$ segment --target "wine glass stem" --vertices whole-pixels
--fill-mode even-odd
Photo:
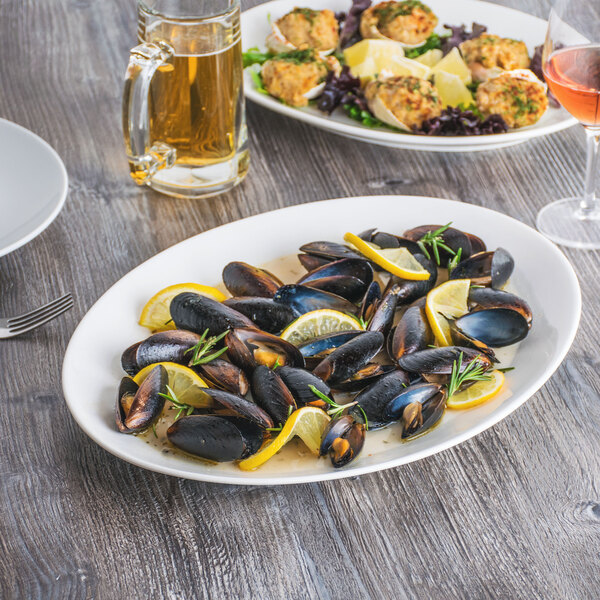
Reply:
[[[587,142],[587,156],[585,182],[584,193],[580,206],[581,216],[584,218],[591,215],[597,209],[596,188],[597,174],[600,164],[600,130],[597,128],[589,128],[585,127]]]

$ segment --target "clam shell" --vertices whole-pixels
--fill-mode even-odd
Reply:
[[[367,26],[368,35],[364,36],[365,38],[386,40],[390,41],[395,42],[401,45],[405,48],[416,48],[422,46],[426,41],[416,44],[409,44],[395,40],[386,36],[381,33],[377,27],[377,23],[373,23]]]
[[[383,101],[378,95],[373,100],[369,102],[369,107],[374,116],[381,121],[393,127],[406,131],[410,131],[410,128],[400,121],[397,118],[387,107]]]
[[[266,46],[271,52],[278,53],[290,52],[299,49],[294,44],[289,41],[281,31],[276,23],[271,23],[272,32],[266,37]],[[335,51],[335,46],[334,48],[318,51],[317,55],[322,58],[326,57]]]

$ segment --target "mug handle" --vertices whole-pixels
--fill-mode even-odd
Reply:
[[[150,43],[144,43],[133,48],[131,52],[125,79],[122,108],[123,116],[123,128],[127,155],[130,165],[132,178],[140,185],[146,184],[156,172],[164,168],[172,167],[176,159],[176,149],[163,142],[156,142],[150,147],[149,101],[149,89],[151,81],[156,71],[168,61],[174,54],[173,48],[168,44],[162,41]]]

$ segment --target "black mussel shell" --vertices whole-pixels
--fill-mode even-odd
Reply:
[[[498,290],[491,288],[481,288],[471,287],[469,294],[469,302],[475,305],[474,310],[497,308],[507,308],[519,312],[527,321],[530,328],[533,320],[532,310],[527,302],[521,298],[511,293],[502,290]]]
[[[382,348],[384,341],[384,336],[379,332],[366,332],[340,346],[328,355],[313,369],[313,373],[322,379],[330,385],[334,385],[348,379],[367,364]]]
[[[308,271],[312,271],[332,261],[330,259],[312,255],[310,254],[298,254],[297,256],[302,266]]]
[[[125,425],[125,420],[129,412],[134,399],[139,387],[137,383],[130,377],[127,376],[122,378],[119,388],[117,398],[115,409],[115,420],[118,430],[123,433],[128,433],[129,429]]]
[[[212,401],[213,405],[211,409],[214,412],[224,412],[231,415],[246,418],[264,429],[273,427],[274,423],[269,414],[255,402],[247,399],[241,396],[224,391],[210,388],[206,388],[202,390]]]
[[[249,390],[249,382],[244,372],[237,366],[225,360],[216,358],[207,363],[197,365],[190,367],[212,386],[216,387],[234,394],[241,396],[245,396]]]
[[[454,321],[450,321],[449,324],[453,345],[464,347],[473,348],[480,351],[487,356],[494,362],[498,362],[494,351],[484,343],[479,340],[470,337],[457,329]]]
[[[249,374],[261,363],[272,368],[277,365],[281,366],[285,365],[304,368],[304,358],[298,349],[290,343],[272,334],[253,328],[237,328],[228,332],[224,341],[228,349],[227,354],[231,361]]]
[[[398,420],[402,418],[405,408],[414,403],[422,404],[439,394],[445,394],[443,385],[432,383],[419,383],[408,387],[400,392],[397,396],[388,402],[385,409],[385,416],[391,420]]]
[[[377,228],[370,228],[357,234],[359,238],[363,239],[365,241],[370,242],[373,234],[377,231]]]
[[[260,365],[254,371],[252,375],[252,394],[255,402],[267,412],[276,424],[284,424],[289,416],[290,412],[297,408],[295,398],[275,370],[272,370],[266,366]]]
[[[323,436],[320,451],[320,456],[329,455],[333,468],[340,468],[347,465],[359,455],[363,447],[366,435],[366,430],[364,424],[356,422],[351,416],[347,415],[330,422]]]
[[[255,325],[251,320],[237,311],[221,303],[201,295],[189,292],[185,292],[176,296],[172,301],[170,307],[171,316],[177,328],[192,331],[202,335],[207,328],[210,336],[218,335],[227,330],[238,327],[254,327]]]
[[[395,314],[398,304],[398,295],[400,291],[400,287],[396,285],[392,285],[386,292],[384,296],[377,306],[367,328],[370,331],[378,331],[387,336],[393,324]]]
[[[377,363],[370,363],[355,373],[348,379],[339,383],[334,385],[334,390],[341,392],[358,392],[373,383],[379,378],[388,373],[396,369],[396,367],[392,365],[384,365]]]
[[[463,232],[449,226],[441,235],[443,241],[455,254],[461,249],[461,258],[468,258],[472,253],[472,249],[470,237]],[[435,231],[443,227],[443,225],[425,225],[413,228],[404,232],[404,237],[417,242],[423,238],[427,233]],[[456,255],[450,253],[442,248],[439,248],[440,265],[444,266]]]
[[[252,320],[258,328],[269,333],[278,334],[300,315],[290,307],[280,303],[275,302],[272,298],[256,297],[236,297],[225,300],[224,304],[232,308]]]
[[[418,306],[411,306],[405,312],[397,326],[392,340],[391,355],[393,360],[397,361],[403,356],[407,354],[425,349],[434,342],[434,337],[424,309]]]
[[[316,269],[309,272],[296,282],[302,284],[329,277],[338,276],[354,277],[360,280],[366,285],[370,284],[373,280],[373,269],[366,259],[347,258],[328,263]]]
[[[332,352],[336,348],[342,345],[348,341],[364,333],[362,330],[348,330],[321,335],[297,346],[305,360],[306,368],[311,369],[315,367],[324,357]]]
[[[160,415],[165,403],[165,399],[160,395],[166,393],[166,388],[168,381],[168,375],[166,369],[161,365],[156,365],[149,373],[139,387],[134,397],[128,412],[123,420],[124,428],[130,433],[142,431],[154,423]],[[121,395],[121,404],[123,404],[123,400]],[[122,386],[127,385],[122,382]]]
[[[281,378],[293,396],[298,407],[309,404],[323,408],[326,408],[325,401],[321,400],[309,387],[313,386],[319,391],[326,396],[331,397],[331,392],[330,387],[324,382],[310,372],[305,370],[286,366],[276,368],[276,372]]]
[[[529,328],[526,318],[519,312],[504,308],[493,308],[469,313],[456,320],[454,324],[457,330],[472,339],[477,340],[490,347],[503,347],[519,342],[527,336]]]
[[[414,281],[401,279],[393,276],[390,281],[390,285],[396,285],[399,287],[398,294],[398,304],[403,305],[410,304],[415,301],[426,295],[429,291],[435,287],[437,281],[438,271],[434,262],[428,259],[422,254],[413,254],[414,258],[430,273],[430,278],[427,280]]]
[[[491,284],[493,288],[498,289],[504,287],[511,275],[514,269],[514,260],[508,251],[502,248],[498,248],[494,253],[491,264]]]
[[[481,252],[485,252],[487,249],[485,242],[482,239],[475,235],[467,232],[463,232],[469,239],[471,243],[471,248],[472,254],[476,254]]]
[[[442,386],[435,384],[418,384],[406,389],[405,397],[397,397],[392,403],[391,414],[398,415],[402,423],[402,439],[408,439],[424,433],[431,428],[441,419],[446,407],[446,394]]]
[[[344,436],[350,429],[354,423],[354,418],[350,415],[344,415],[335,419],[331,419],[323,432],[319,452],[319,456],[323,456],[327,455],[333,443],[336,439]]]
[[[124,370],[130,375],[134,375],[143,368],[151,364],[162,362],[174,362],[180,364],[186,364],[191,357],[188,351],[200,341],[200,335],[191,331],[179,330],[170,330],[156,333],[141,342],[134,344],[124,351],[121,361]]]
[[[364,260],[364,257],[347,246],[338,243],[325,241],[317,241],[302,245],[299,251],[332,260],[337,260],[345,258],[356,258]]]
[[[368,286],[361,280],[355,277],[347,276],[332,276],[303,282],[303,285],[327,292],[342,297],[351,302],[358,302],[363,296]]]
[[[369,322],[372,318],[376,311],[382,296],[380,284],[376,281],[374,281],[368,286],[360,305],[360,316],[364,322]]]
[[[421,250],[415,241],[407,238],[384,232],[379,231],[376,229],[369,229],[358,235],[364,240],[385,249],[403,247],[408,249],[411,254],[419,253]]]
[[[357,420],[364,421],[364,417],[360,409],[365,413],[368,420],[368,425],[369,431],[379,429],[386,426],[391,422],[385,414],[385,409],[388,403],[409,385],[410,381],[407,373],[401,370],[396,370],[383,376],[356,396],[355,401],[359,404],[351,409],[350,414]]]
[[[261,448],[265,435],[265,431],[266,430],[249,420],[241,417],[227,416],[223,416],[223,418],[234,424],[241,433],[245,447],[244,451],[240,458],[243,459],[257,452]]]
[[[167,438],[174,446],[188,453],[207,460],[217,462],[227,462],[240,459],[245,456],[248,450],[242,433],[235,423],[224,417],[205,415],[194,415],[183,417],[174,422],[167,430]]]
[[[304,285],[293,284],[282,286],[277,292],[274,297],[275,301],[288,306],[300,314],[304,314],[310,311],[327,308],[354,315],[358,314],[359,310],[357,306],[351,302],[340,296]]]
[[[224,284],[230,293],[234,296],[272,297],[277,290],[283,283],[275,276],[271,273],[263,269],[255,267],[243,262],[230,262],[224,267],[222,276]]]
[[[504,286],[510,277],[514,269],[514,260],[510,254],[502,248],[499,248],[495,251],[488,251],[475,254],[465,260],[463,260],[452,270],[449,279],[470,279],[473,285],[490,285],[494,288],[500,288]]]

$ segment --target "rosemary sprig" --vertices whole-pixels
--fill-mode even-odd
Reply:
[[[447,385],[447,397],[449,398],[457,392],[464,383],[471,381],[490,381],[492,376],[487,373],[487,369],[475,359],[469,363],[462,373],[461,372],[463,357],[463,353],[461,352],[457,360],[454,360],[451,374],[450,381]]]
[[[448,265],[447,267],[449,276],[451,273],[461,260],[462,252],[462,247],[460,247],[453,257],[448,261]]]
[[[282,429],[285,423],[280,423],[278,427],[268,428],[266,428],[266,431],[273,432],[281,432]],[[286,419],[286,423],[290,417],[293,411],[293,407],[291,404],[288,409],[288,414]]]
[[[509,372],[515,369],[515,367],[513,366],[511,367],[497,368],[496,370],[503,373]]]
[[[281,362],[280,361],[280,356],[278,356],[275,362],[271,368],[273,371],[282,366]]]
[[[170,386],[166,385],[167,394],[159,393],[160,396],[169,401],[178,409],[177,413],[174,420],[178,420],[183,413],[187,416],[192,414],[195,407],[184,403],[179,400]]]
[[[363,319],[362,315],[358,317],[356,317],[361,327],[366,330],[368,326],[368,320]]]
[[[426,245],[429,245],[434,256],[437,265],[440,266],[439,247],[445,250],[453,256],[457,253],[444,243],[443,234],[450,226],[452,222],[450,222],[434,231],[427,232],[417,243],[424,255],[429,259],[431,259],[431,255]]]
[[[340,416],[345,410],[356,405],[361,412],[365,422],[365,428],[367,431],[369,427],[368,423],[368,419],[362,407],[356,401],[343,405],[339,404],[324,394],[313,385],[308,385],[309,389],[319,398],[332,407],[325,412],[334,419]]]
[[[188,349],[185,353],[193,352],[193,356],[189,364],[190,366],[194,366],[207,363],[217,358],[227,351],[228,347],[226,346],[211,354],[206,354],[229,332],[226,331],[219,335],[206,339],[209,330],[206,328],[197,344]]]

